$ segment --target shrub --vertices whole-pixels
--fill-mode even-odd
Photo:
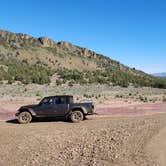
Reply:
[[[40,96],[40,93],[38,92],[36,92],[36,96]]]
[[[147,97],[143,97],[141,94],[139,97],[140,101],[147,102],[148,101]]]
[[[1,60],[0,63],[8,67],[8,70],[6,71],[1,72],[1,68],[0,71],[0,79],[3,80],[8,80],[9,84],[10,83],[14,81],[20,81],[25,84],[34,83],[41,84],[45,84],[50,82],[50,76],[54,73],[51,70],[47,69],[44,67],[37,65],[31,65],[26,61],[22,63],[14,60],[10,62],[9,61],[5,61]]]
[[[166,97],[164,95],[162,101],[162,102],[166,102]]]
[[[88,98],[88,95],[87,94],[83,94],[83,97]]]
[[[68,86],[72,87],[74,83],[75,82],[72,81],[68,82]]]
[[[56,79],[56,84],[57,86],[62,85],[62,81],[58,79],[57,81]]]

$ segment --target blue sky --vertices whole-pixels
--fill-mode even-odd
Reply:
[[[166,0],[61,0],[0,0],[0,29],[8,30],[14,32],[19,32],[29,34],[36,37],[42,36],[46,36],[55,40],[56,41],[67,41],[77,45],[91,49],[110,57],[111,58],[117,60],[126,65],[131,67],[135,67],[149,73],[153,73],[166,71]]]

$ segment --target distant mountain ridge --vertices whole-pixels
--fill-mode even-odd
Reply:
[[[161,79],[156,78],[146,73],[136,69],[128,67],[117,61],[91,50],[78,46],[76,46],[68,42],[63,41],[57,42],[51,39],[44,37],[35,38],[31,36],[25,34],[17,33],[13,33],[8,31],[0,30],[0,80],[7,80],[11,83],[14,81],[20,81],[23,83],[49,83],[51,75],[57,75],[57,84],[67,83],[66,82],[83,84],[88,83],[92,83],[109,84],[118,85],[126,87],[130,84],[137,86],[141,86],[166,87],[166,83]]]
[[[161,72],[163,73],[154,73],[151,75],[158,77],[166,77],[166,72]]]

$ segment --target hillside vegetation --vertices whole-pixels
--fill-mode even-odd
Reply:
[[[56,81],[56,85],[67,83],[72,86],[75,83],[84,84],[95,83],[113,85],[119,85],[123,87],[128,87],[129,83],[137,87],[140,86],[148,86],[160,88],[166,88],[166,79],[162,78],[156,78],[134,68],[130,68],[118,62],[107,57],[90,50],[73,45],[67,42],[56,42],[50,39],[44,37],[36,38],[23,34],[17,34],[6,31],[0,30],[0,81],[7,80],[9,84],[15,81],[19,81],[25,84],[34,83],[43,84],[50,83],[50,79],[52,75],[56,74],[58,79]]]

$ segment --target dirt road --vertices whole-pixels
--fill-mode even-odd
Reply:
[[[27,165],[25,166],[52,165],[89,165],[130,166],[148,166],[146,165],[155,166],[161,164],[157,158],[159,153],[163,153],[160,150],[157,154],[153,153],[155,151],[158,144],[157,139],[164,139],[162,134],[160,136],[160,131],[162,132],[166,126],[166,114],[162,114],[132,117],[101,117],[95,116],[78,124],[60,121],[48,122],[36,122],[26,125],[22,125],[12,122],[7,123],[3,121],[0,122],[0,166],[14,166]],[[161,143],[160,146],[164,146]],[[166,162],[163,159],[162,162]]]
[[[160,113],[166,113],[166,103],[136,103],[117,102],[107,105],[102,105],[100,104],[95,106],[96,110],[96,112],[100,115],[122,116],[129,116],[146,115]],[[20,101],[14,100],[12,101],[0,100],[0,120],[7,120],[15,118],[15,113],[18,109],[20,106],[30,104],[36,103],[30,100]]]
[[[164,127],[157,135],[152,138],[150,142],[147,146],[147,154],[148,152],[151,156],[151,158],[153,158],[157,161],[158,165],[163,166],[165,166],[166,164],[166,140],[165,142],[166,134],[166,127]]]

